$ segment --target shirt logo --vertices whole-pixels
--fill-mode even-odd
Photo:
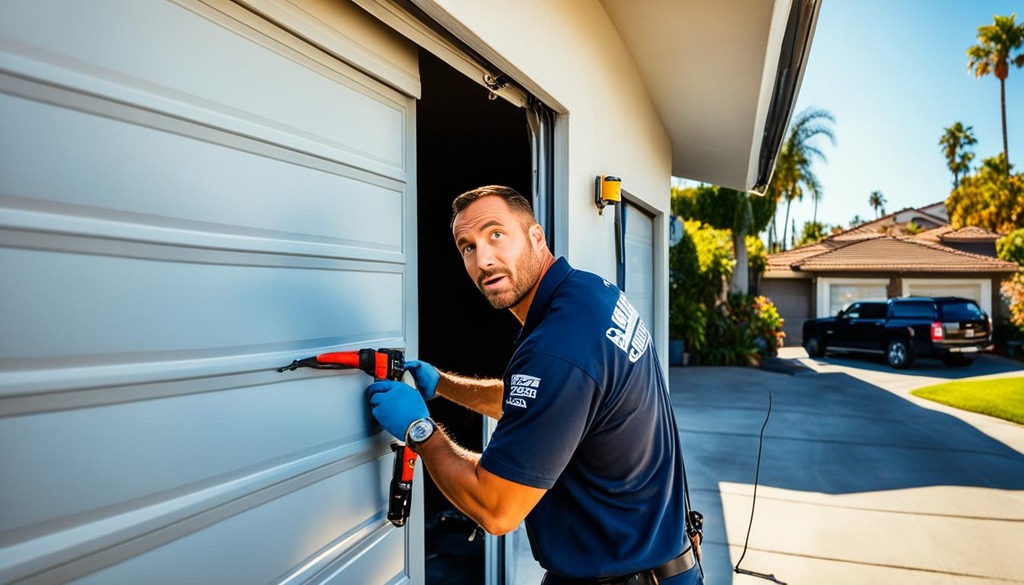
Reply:
[[[541,379],[537,377],[520,374],[513,374],[510,380],[510,390],[508,398],[505,403],[508,405],[526,409],[528,405],[526,399],[532,400],[536,398],[536,393],[540,383]]]
[[[639,314],[627,299],[621,292],[611,316],[611,327],[607,330],[606,335],[619,349],[627,353],[630,362],[635,363],[646,351],[650,344],[650,335],[645,325],[639,318]]]

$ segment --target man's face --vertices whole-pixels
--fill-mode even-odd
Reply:
[[[534,240],[529,237],[521,216],[515,214],[501,198],[496,196],[483,196],[458,213],[453,224],[453,233],[456,245],[462,257],[468,274],[494,308],[503,309],[514,307],[524,298],[538,280],[541,270],[541,262]]]

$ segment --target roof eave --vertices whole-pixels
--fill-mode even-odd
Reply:
[[[672,143],[672,175],[744,191],[762,191],[769,180],[797,98],[818,17],[821,0],[779,0],[761,3],[733,3],[716,0],[648,0],[640,10],[633,0],[601,0],[631,55]]]

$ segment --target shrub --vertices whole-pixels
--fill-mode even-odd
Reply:
[[[696,353],[697,362],[705,365],[756,366],[768,358],[775,357],[783,342],[784,336],[782,329],[783,321],[773,303],[764,296],[755,296],[739,293],[731,293],[707,315],[704,344]]]
[[[767,297],[738,293],[726,293],[726,285],[736,264],[730,230],[717,229],[699,221],[685,221],[682,240],[670,248],[670,300],[669,331],[671,339],[681,339],[697,363],[708,365],[756,365],[765,359],[776,356],[783,339],[782,321],[774,304]],[[758,275],[766,264],[765,248],[759,238],[747,237],[751,271]]]
[[[1010,322],[1024,333],[1024,271],[1019,271],[1001,284],[1000,291],[1009,306],[1010,312]]]
[[[731,254],[732,245],[729,231],[716,229],[697,221],[685,221],[682,240],[670,248],[670,275],[669,284],[670,306],[669,332],[671,339],[683,339],[688,351],[698,351],[703,348],[706,337],[706,326],[710,313],[717,305],[735,263]]]

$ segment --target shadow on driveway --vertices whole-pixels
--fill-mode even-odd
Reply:
[[[812,361],[820,365],[833,365],[844,366],[883,373],[896,373],[908,376],[934,378],[940,378],[946,380],[957,380],[992,374],[1006,374],[1017,372],[1024,375],[1024,364],[1005,358],[983,354],[979,356],[971,366],[948,366],[936,358],[917,358],[908,369],[897,370],[888,365],[884,356],[871,354],[837,353],[830,353],[826,358],[813,358]]]
[[[705,567],[708,585],[731,582],[732,564],[740,557],[726,545],[742,547],[745,534],[725,534],[721,484],[753,485],[757,459],[758,437],[772,395],[772,411],[764,436],[759,485],[815,494],[851,494],[933,486],[960,486],[1024,491],[1024,455],[953,416],[921,407],[893,393],[843,373],[822,373],[794,376],[748,368],[691,367],[670,369],[670,388],[680,428],[693,507],[705,513],[705,534],[709,546]],[[914,370],[900,373],[955,379],[980,374],[970,368],[948,368],[936,361],[934,369],[923,359]],[[855,367],[889,369],[884,362],[855,358]],[[753,531],[771,533],[773,526],[759,525],[756,511]],[[748,566],[749,554],[743,568],[767,570]],[[764,506],[759,493],[757,507]],[[815,522],[806,518],[793,521]]]

